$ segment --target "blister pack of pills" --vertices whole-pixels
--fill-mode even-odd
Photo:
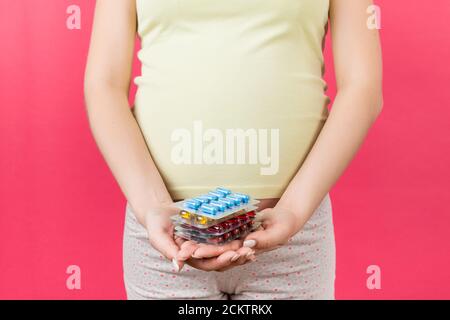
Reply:
[[[250,226],[245,225],[241,227],[233,230],[222,235],[216,236],[209,236],[211,237],[206,236],[198,235],[176,231],[175,234],[187,240],[191,240],[195,241],[199,243],[204,243],[218,245],[224,244],[230,241],[240,238],[244,237],[250,233],[254,229]]]
[[[223,188],[218,188],[208,193],[200,196],[175,203],[180,210],[179,214],[172,217],[175,227],[175,234],[178,236],[188,240],[192,240],[203,243],[218,244],[222,244],[227,242],[244,236],[257,227],[257,223],[254,223],[258,201],[253,199],[247,195],[239,193],[234,193],[230,190]]]
[[[197,197],[177,202],[174,205],[180,208],[179,214],[172,219],[178,223],[182,222],[202,228],[207,228],[211,226],[224,221],[228,219],[257,209],[258,200],[253,199],[247,195],[239,193],[234,193],[230,190],[223,188],[218,188],[208,193]]]
[[[196,235],[204,235],[205,237],[218,236],[226,233],[245,225],[251,226],[252,222],[256,215],[254,211],[249,212],[227,220],[214,225],[207,228],[200,228],[187,224],[183,223],[175,227],[175,230]]]

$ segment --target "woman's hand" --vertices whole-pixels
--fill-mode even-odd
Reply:
[[[160,252],[163,256],[172,261],[174,267],[177,272],[181,270],[185,262],[195,268],[206,271],[223,271],[231,268],[235,266],[244,264],[255,259],[253,250],[249,248],[243,248],[243,240],[235,240],[223,245],[213,245],[199,244],[193,241],[187,241],[174,235],[174,227],[170,217],[178,213],[179,209],[169,204],[163,204],[152,208],[147,211],[143,218],[143,223],[148,233],[149,241],[153,248]]]
[[[164,256],[168,259],[171,260],[176,270],[178,271],[182,268],[182,264],[176,262],[176,257],[180,249],[174,238],[174,227],[170,217],[178,213],[179,209],[169,204],[163,204],[152,208],[147,211],[143,218],[143,223],[148,233],[149,240],[151,245]]]
[[[235,240],[227,244],[218,246],[212,245],[199,244],[192,241],[184,241],[178,238],[176,241],[180,248],[177,258],[177,260],[185,262],[195,268],[206,271],[224,271],[256,260],[255,254],[259,252],[267,251],[275,249],[286,243],[303,225],[302,219],[292,211],[275,203],[268,202],[263,205],[263,209],[257,216],[257,221],[262,222],[258,230],[250,234],[244,240]],[[274,208],[268,207],[275,204]]]
[[[278,207],[265,209],[258,214],[258,219],[261,223],[260,228],[248,235],[244,240],[235,240],[223,245],[208,245],[185,240],[174,236],[174,227],[170,217],[180,210],[169,204],[164,204],[148,210],[144,217],[144,224],[147,230],[150,243],[155,249],[172,262],[176,271],[180,271],[185,263],[197,269],[205,271],[224,271],[256,260],[255,254],[261,252],[272,250],[284,245],[302,227],[299,217],[289,210]]]
[[[224,271],[232,268],[255,260],[254,250],[243,246],[243,240],[235,240],[222,245],[216,245],[200,244],[193,241],[185,241],[177,237],[176,241],[180,248],[177,258],[178,263],[186,263],[197,269],[205,271]]]
[[[303,224],[298,215],[287,209],[275,206],[274,208],[267,208],[259,213],[257,220],[261,222],[261,226],[256,231],[249,234],[245,239],[243,246],[253,249],[256,253],[272,250],[278,248],[287,243],[290,238],[300,230]]]

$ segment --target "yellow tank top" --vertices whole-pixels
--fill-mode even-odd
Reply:
[[[150,152],[173,198],[178,199],[195,196],[218,186],[222,186],[260,198],[280,197],[304,160],[315,141],[328,115],[327,105],[329,100],[325,94],[326,84],[323,79],[323,44],[328,18],[329,0],[137,0],[138,30],[142,46],[137,56],[142,63],[142,74],[134,80],[138,87],[133,112],[144,136]]]

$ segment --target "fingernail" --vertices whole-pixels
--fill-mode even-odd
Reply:
[[[231,259],[231,262],[233,262],[237,260],[238,258],[239,260],[240,255],[239,254],[235,254]]]
[[[200,258],[195,255],[197,250],[195,250],[191,255],[191,257],[196,258]]]
[[[248,259],[253,262],[256,261],[256,257],[257,256],[253,255]]]
[[[172,263],[174,267],[176,272],[179,272],[180,270],[179,264],[178,263],[176,259],[174,257],[172,260]]]
[[[245,242],[244,240],[243,246],[246,247],[251,248],[255,246],[256,245],[256,241],[254,240],[246,240]]]
[[[251,251],[246,254],[246,258],[250,258],[253,254],[254,255],[255,252],[253,250]]]

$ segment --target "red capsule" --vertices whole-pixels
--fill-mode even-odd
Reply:
[[[252,218],[256,216],[256,212],[254,211],[249,211],[251,212],[247,212],[246,215]]]
[[[241,223],[243,224],[247,223],[251,220],[253,220],[249,217],[245,216],[246,217],[242,218]]]
[[[232,227],[237,227],[240,223],[240,221],[238,219],[234,218],[233,218],[229,220],[229,224],[230,223]]]
[[[233,224],[232,226],[232,223],[228,220],[221,223],[221,224],[224,230],[228,230],[228,229],[232,228]]]
[[[250,217],[244,214],[245,215],[241,215],[236,218],[241,222],[239,223],[245,223],[250,220]]]
[[[219,223],[219,225],[212,226],[206,229],[205,232],[207,233],[211,233],[209,234],[214,233],[212,234],[216,233],[219,233],[224,231],[223,225],[222,227]]]
[[[224,240],[223,236],[219,236],[217,237],[210,238],[206,241],[208,241],[208,243],[215,244],[221,244]]]

